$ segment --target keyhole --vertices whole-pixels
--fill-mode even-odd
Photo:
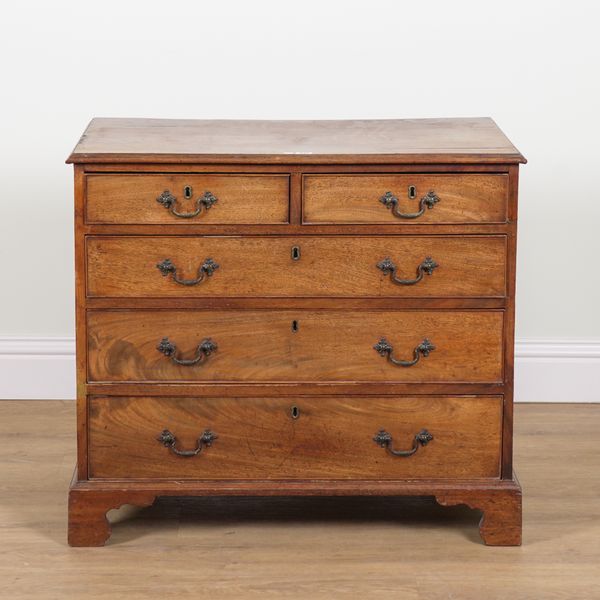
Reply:
[[[410,199],[414,199],[416,196],[416,186],[412,185],[411,184],[408,188],[408,198]]]
[[[292,323],[292,328],[291,326],[292,332],[296,333],[298,330],[299,329],[299,325],[297,320],[293,320]]]
[[[293,245],[291,254],[292,260],[296,261],[300,259],[300,250],[299,246],[294,246]]]
[[[292,406],[290,413],[291,413],[291,417],[294,419],[296,419],[299,417],[300,413],[299,408],[296,406]]]
[[[184,198],[189,199],[192,197],[193,191],[191,186],[187,185],[184,188]]]

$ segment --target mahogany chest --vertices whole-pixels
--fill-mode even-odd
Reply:
[[[433,495],[442,505],[466,504],[483,512],[480,532],[486,544],[513,545],[521,541],[521,491],[512,466],[513,365],[518,164],[526,161],[490,119],[347,121],[197,121],[134,119],[93,119],[69,159],[75,170],[78,460],[69,498],[69,544],[77,546],[103,545],[111,533],[105,512],[123,504],[150,505],[157,496],[238,495]]]

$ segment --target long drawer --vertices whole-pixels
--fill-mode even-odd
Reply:
[[[91,382],[113,381],[216,382],[356,381],[375,382],[498,382],[502,380],[503,311],[483,311],[389,310],[381,311],[302,310],[93,310],[88,312],[88,377]]]
[[[308,223],[371,223],[407,225],[416,224],[427,224],[502,223],[507,221],[508,176],[504,174],[346,174],[324,175],[311,174],[303,176],[303,222]]]
[[[166,174],[95,174],[86,176],[86,204],[85,215],[87,223],[126,224],[169,224],[173,225],[200,224],[279,224],[289,222],[289,175],[243,174]]]
[[[94,397],[90,399],[89,420],[89,471],[92,478],[245,479],[345,479],[495,478],[499,476],[502,412],[502,397],[421,397],[415,398],[365,397],[234,398]]]
[[[87,238],[87,292],[90,297],[499,297],[505,296],[506,236],[376,236],[222,237],[214,236],[192,237],[128,237],[99,236]]]

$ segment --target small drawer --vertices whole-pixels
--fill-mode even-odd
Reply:
[[[403,297],[501,297],[505,296],[506,236],[443,236],[312,237],[165,237],[100,236],[87,239],[87,289],[89,297]]]
[[[137,310],[88,310],[88,374],[90,382],[208,382],[212,384],[234,382],[405,382],[428,383],[454,382],[497,383],[503,378],[502,359],[503,311],[381,310],[346,311],[342,310]]]
[[[308,174],[303,176],[303,223],[390,224],[441,224],[504,223],[507,218],[508,176],[503,174],[426,174],[326,175]]]
[[[502,414],[502,397],[386,397],[212,398],[90,397],[89,426],[89,471],[92,478],[143,478],[228,480],[243,479],[446,479],[497,478],[499,474]]]
[[[201,224],[279,224],[288,222],[289,208],[289,175],[183,174],[94,174],[86,176],[86,222],[102,224],[169,224],[174,225]]]

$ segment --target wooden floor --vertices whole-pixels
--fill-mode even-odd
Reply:
[[[518,405],[516,409],[516,467],[524,491],[524,544],[521,548],[484,547],[477,534],[478,513],[462,507],[442,508],[428,499],[350,498],[192,499],[161,501],[150,509],[138,510],[126,507],[112,513],[113,534],[108,547],[72,549],[66,545],[66,498],[75,458],[74,402],[64,401],[0,401],[0,598],[86,599],[207,598],[325,598],[476,599],[600,600],[600,405]]]

